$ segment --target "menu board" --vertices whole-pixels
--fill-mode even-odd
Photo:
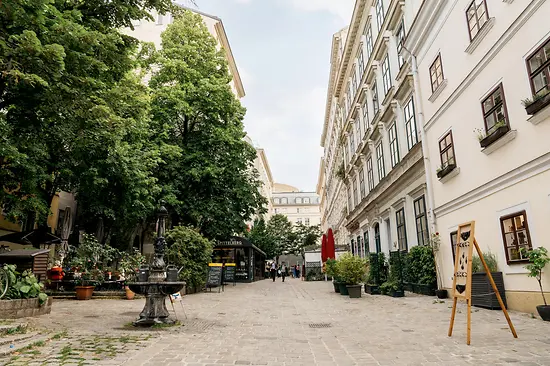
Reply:
[[[223,278],[225,283],[230,282],[235,282],[235,272],[236,274],[235,268],[236,270],[235,264],[227,264],[223,267],[224,269],[224,276]]]
[[[222,282],[222,268],[221,263],[219,266],[215,264],[209,264],[209,269],[207,281],[207,285],[208,287],[212,287],[221,286]]]

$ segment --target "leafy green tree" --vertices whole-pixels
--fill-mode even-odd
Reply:
[[[266,253],[267,258],[274,258],[279,255],[276,250],[276,242],[275,238],[268,230],[267,225],[264,219],[260,218],[261,219],[256,219],[252,228],[247,234],[247,238],[255,245],[259,248]]]
[[[208,264],[212,259],[213,243],[204,237],[195,229],[183,226],[177,226],[167,233],[166,237],[169,247],[166,252],[166,257],[169,263],[183,269],[180,273],[180,280],[186,281],[188,287],[199,289],[205,284],[208,272]]]
[[[157,176],[162,187],[164,198],[173,210],[172,221],[196,227],[208,238],[223,239],[235,234],[244,232],[246,222],[256,213],[261,213],[266,202],[259,192],[261,182],[253,164],[256,154],[255,149],[244,140],[245,135],[242,121],[245,111],[231,90],[230,85],[231,78],[223,52],[216,49],[216,42],[203,23],[201,16],[187,11],[175,11],[175,20],[162,35],[162,49],[155,52],[148,51],[152,75],[149,84],[152,90],[152,111],[153,125],[159,146],[170,146],[178,155],[163,156],[163,163],[158,170]]]
[[[276,214],[271,217],[267,224],[267,231],[269,235],[273,238],[274,242],[274,248],[273,252],[278,262],[278,257],[283,254],[288,254],[288,249],[291,245],[295,238],[293,231],[293,226],[286,216],[281,214]]]
[[[305,261],[305,251],[317,248],[319,245],[319,240],[322,234],[321,230],[319,225],[313,226],[307,226],[300,223],[295,225],[293,229],[294,236],[287,250],[289,253],[301,256]]]

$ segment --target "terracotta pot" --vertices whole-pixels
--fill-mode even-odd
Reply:
[[[77,301],[78,300],[88,300],[92,298],[92,296],[95,286],[76,286],[75,288]]]
[[[130,287],[126,287],[125,289],[126,293],[126,296],[127,300],[133,300],[135,296],[135,293],[128,288]]]

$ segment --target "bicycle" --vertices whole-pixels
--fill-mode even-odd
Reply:
[[[0,266],[0,300],[4,297],[7,292],[9,284],[9,278],[8,273],[4,268],[4,266]]]

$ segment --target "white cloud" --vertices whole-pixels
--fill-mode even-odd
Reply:
[[[306,11],[326,11],[337,16],[347,24],[350,20],[355,2],[354,0],[288,0],[291,4],[291,5],[298,9]]]

